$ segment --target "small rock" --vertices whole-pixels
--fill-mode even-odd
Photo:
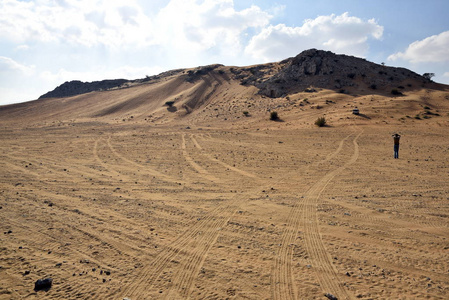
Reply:
[[[47,291],[51,288],[53,280],[52,278],[46,278],[44,279],[40,279],[35,282],[35,286],[34,290],[37,291],[43,290]]]
[[[23,277],[24,276],[28,275],[31,273],[29,272],[31,271],[28,270],[24,271]]]
[[[104,271],[104,273],[108,276],[112,273],[109,271]]]
[[[106,281],[106,279],[104,277],[102,281],[103,281],[104,284]]]
[[[7,234],[11,234],[12,232],[12,230],[8,230],[7,233]]]
[[[335,296],[329,293],[326,293],[324,296],[328,298],[330,300],[337,300],[339,299]]]
[[[62,263],[58,263],[54,266],[59,267],[63,266],[62,265]]]

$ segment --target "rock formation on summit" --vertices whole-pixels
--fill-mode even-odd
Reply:
[[[266,78],[261,78],[259,73],[266,71],[266,65],[260,65],[245,69],[247,71],[247,76],[241,76],[243,83],[253,85],[259,88],[261,94],[271,97],[281,97],[294,93],[301,92],[312,86],[317,87],[343,91],[345,88],[356,87],[362,87],[372,89],[382,89],[396,87],[408,79],[418,79],[424,82],[429,82],[429,80],[407,69],[403,68],[388,67],[370,62],[364,59],[345,55],[338,55],[328,51],[312,49],[303,52],[295,57],[284,60],[279,63],[280,67],[275,73]]]

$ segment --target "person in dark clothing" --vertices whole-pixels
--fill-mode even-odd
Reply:
[[[396,133],[397,134],[392,135],[394,142],[394,158],[397,159],[399,158],[399,151],[400,137],[401,137],[400,135]]]

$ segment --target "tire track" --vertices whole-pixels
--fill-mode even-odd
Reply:
[[[154,285],[163,272],[167,267],[180,253],[190,257],[189,261],[204,261],[206,254],[217,238],[219,233],[219,228],[224,227],[232,216],[239,208],[239,200],[235,199],[228,203],[221,205],[209,213],[208,215],[191,226],[184,232],[169,246],[158,254],[152,262],[141,270],[136,280],[126,287],[121,294],[132,299],[146,299],[144,293],[148,291],[138,287],[147,286],[154,289]],[[191,269],[187,272],[184,270],[183,278],[188,278],[188,283],[192,283],[196,274],[195,270],[201,267],[201,264],[197,264],[196,267],[187,261],[186,266]],[[189,294],[191,287],[179,287],[178,289],[184,290],[183,294]],[[188,252],[188,249],[192,249],[193,254]],[[182,278],[181,282],[186,282]]]
[[[209,154],[205,153],[203,155],[207,157],[209,160],[221,165],[226,168],[246,177],[248,177],[254,179],[261,179],[256,175],[251,173],[240,169],[225,163],[216,158]],[[190,137],[195,145],[198,149],[202,150],[202,148],[192,134]]]
[[[339,299],[352,299],[354,298],[344,287],[338,278],[338,274],[325,247],[320,234],[317,211],[317,206],[321,194],[334,177],[340,173],[357,160],[359,156],[359,148],[357,140],[361,134],[360,132],[353,140],[354,150],[352,157],[342,166],[330,172],[323,177],[309,190],[305,196],[304,204],[304,208],[302,216],[304,227],[304,237],[306,249],[309,254],[310,260],[316,272],[320,284],[322,288],[323,292],[332,294]]]
[[[118,158],[126,162],[139,168],[142,168],[144,172],[150,175],[161,179],[165,181],[170,183],[174,183],[178,184],[179,183],[185,184],[188,183],[181,180],[182,179],[177,179],[150,168],[148,166],[142,165],[138,163],[127,158],[119,153],[118,152],[113,146],[111,142],[111,136],[110,135],[107,141],[107,144],[112,153]]]
[[[274,260],[274,264],[272,270],[271,282],[272,296],[273,299],[297,299],[297,293],[295,287],[291,264],[293,255],[293,245],[296,240],[297,233],[299,229],[301,219],[298,217],[304,209],[305,201],[298,201],[289,214],[287,222],[287,226],[282,235],[280,246]],[[327,156],[325,160],[318,163],[320,164],[329,161],[337,156],[343,148],[344,142],[351,136],[349,135],[340,141],[339,145],[335,151]],[[313,189],[316,184],[310,189]]]
[[[221,228],[224,228],[232,217],[239,209],[243,200],[247,198],[249,194],[256,191],[257,188],[243,194],[238,195],[214,209],[184,232],[166,249],[159,253],[154,260],[141,271],[138,276],[139,280],[131,283],[120,293],[121,296],[128,297],[132,299],[145,299],[147,290],[143,290],[141,286],[149,286],[150,289],[156,289],[155,285],[164,272],[169,266],[172,261],[180,261],[165,298],[168,299],[188,299],[193,289],[194,282],[197,277],[210,249],[215,243],[220,233]],[[182,149],[189,158],[185,143],[185,135],[182,135]],[[198,149],[203,150],[197,141],[192,140],[194,144]],[[223,162],[226,167],[232,167]],[[251,174],[250,179],[256,178]],[[210,155],[203,153],[210,158]]]
[[[182,134],[182,139],[181,148],[183,155],[185,159],[192,167],[198,174],[200,176],[204,179],[215,182],[219,181],[216,177],[212,175],[206,170],[194,161],[192,157],[188,154],[186,147],[186,143],[185,134]],[[195,140],[194,142],[196,147],[200,149],[201,149],[201,147]]]

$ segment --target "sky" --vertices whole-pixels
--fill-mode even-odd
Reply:
[[[297,0],[42,0],[0,0],[0,105],[33,100],[63,83],[72,80],[90,81],[121,78],[134,79],[157,74],[172,69],[187,68],[219,63],[230,66],[244,66],[278,61],[295,56],[305,50],[315,48],[364,58],[375,63],[384,63],[389,66],[404,67],[421,74],[426,73],[435,73],[434,81],[449,84],[449,0]]]

